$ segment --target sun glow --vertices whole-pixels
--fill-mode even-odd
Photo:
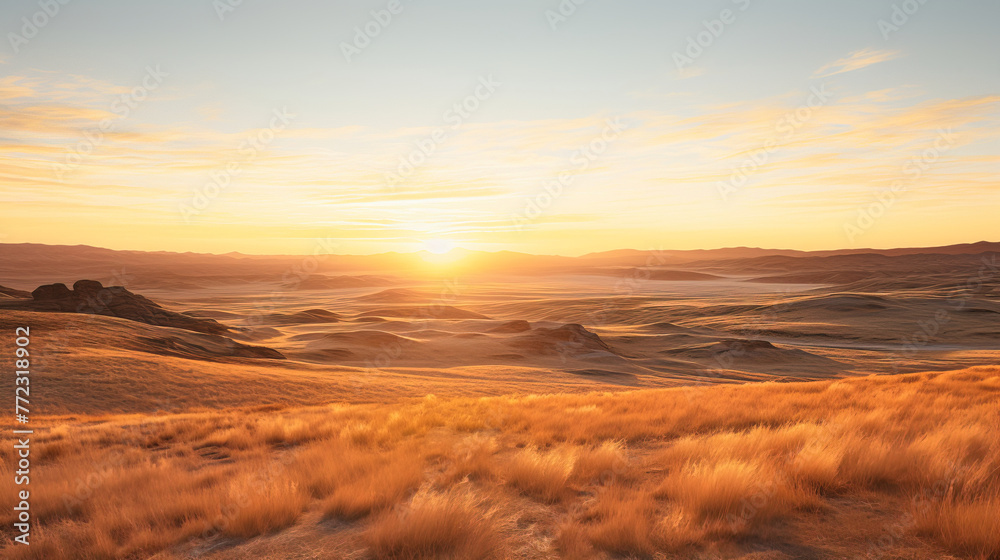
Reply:
[[[424,246],[425,250],[436,255],[443,255],[449,252],[457,246],[452,241],[444,239],[431,239],[424,242]]]
[[[421,252],[421,258],[427,263],[438,266],[451,264],[461,259],[466,253],[458,248],[454,242],[444,239],[431,239],[424,242],[424,251]]]

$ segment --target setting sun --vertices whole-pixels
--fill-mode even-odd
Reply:
[[[436,255],[443,255],[454,249],[456,246],[452,241],[444,239],[431,239],[424,242],[424,246],[425,250]]]

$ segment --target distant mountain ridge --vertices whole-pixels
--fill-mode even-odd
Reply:
[[[917,259],[923,254],[931,265],[946,264],[950,258],[1000,252],[1000,242],[980,242],[937,247],[886,249],[850,249],[827,251],[805,251],[743,247],[715,249],[647,251],[624,249],[574,257],[520,253],[511,251],[489,252],[455,249],[453,262],[440,265],[430,253],[386,253],[370,255],[256,255],[120,251],[82,245],[0,244],[0,283],[14,290],[30,290],[39,285],[93,278],[115,285],[145,290],[174,289],[266,282],[285,288],[304,289],[336,289],[393,284],[393,277],[421,276],[472,276],[482,273],[513,275],[576,274],[624,274],[631,269],[646,279],[650,268],[658,269],[655,279],[695,279],[695,273],[766,276],[802,268],[813,271],[874,266],[872,273],[895,258]]]
[[[617,250],[587,254],[578,258],[591,259],[660,255],[672,257],[689,257],[693,260],[750,258],[770,256],[813,257],[821,257],[847,255],[872,254],[888,256],[899,256],[917,254],[978,254],[990,252],[1000,252],[1000,242],[979,241],[981,242],[940,246],[885,249],[875,249],[867,248],[811,251],[757,248],[753,247],[737,247],[713,249],[646,251],[630,249]]]
[[[590,253],[575,257],[560,255],[550,255],[505,251],[491,252],[470,250],[460,248],[453,250],[467,256],[485,255],[510,258],[514,256],[556,259],[588,259],[632,257],[656,254],[671,256],[705,258],[748,258],[764,256],[828,256],[858,254],[879,254],[889,256],[924,253],[939,254],[975,254],[987,252],[1000,252],[1000,242],[978,242],[940,246],[881,249],[865,248],[809,251],[789,249],[773,249],[741,246],[711,249],[672,250],[653,250],[621,249]],[[56,245],[33,243],[0,243],[0,257],[33,256],[39,258],[58,256],[71,252],[80,257],[98,258],[114,256],[175,256],[193,259],[224,259],[243,260],[305,258],[309,255],[252,255],[234,251],[222,254],[186,252],[118,250],[86,245]],[[390,252],[361,255],[333,254],[329,255],[345,259],[395,258],[425,255],[427,250],[410,253]]]

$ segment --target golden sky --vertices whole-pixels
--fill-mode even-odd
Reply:
[[[761,62],[761,85],[723,62],[742,32],[734,26],[733,34],[697,63],[696,71],[675,72],[670,52],[684,47],[684,28],[661,48],[659,72],[670,76],[652,85],[619,78],[614,89],[555,105],[556,93],[527,60],[501,60],[482,54],[481,73],[462,72],[443,95],[415,87],[385,98],[379,70],[404,72],[373,49],[349,64],[332,51],[343,75],[355,80],[353,97],[313,88],[309,73],[277,94],[264,85],[242,97],[223,90],[225,77],[185,71],[200,53],[136,57],[128,78],[113,74],[97,63],[62,69],[48,57],[59,45],[36,40],[18,54],[0,55],[0,185],[0,242],[86,244],[121,249],[263,253],[306,253],[317,238],[336,238],[347,253],[467,248],[571,255],[618,248],[675,249],[744,246],[805,249],[922,246],[1000,239],[995,213],[1000,197],[1000,94],[993,93],[996,77],[945,88],[947,61],[927,62],[915,28],[913,44],[852,37],[848,47]],[[589,95],[581,85],[607,79],[595,65],[587,77],[586,62],[576,61],[577,96]],[[243,92],[265,70],[241,70]],[[559,30],[544,29],[547,48],[556,50]],[[581,33],[601,26],[580,16]],[[425,71],[441,76],[441,55]],[[398,35],[417,32],[399,23]],[[218,23],[239,30],[239,20]]]

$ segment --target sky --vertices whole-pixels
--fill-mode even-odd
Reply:
[[[1000,73],[1000,4],[994,0],[844,0],[817,2],[786,0],[504,0],[387,0],[346,2],[238,0],[30,0],[0,3],[0,243],[89,244],[116,249],[306,254],[321,240],[336,240],[342,253],[464,249],[574,255],[614,249],[687,249],[738,246],[801,249],[931,246],[1000,239],[996,210],[1000,199]]]

